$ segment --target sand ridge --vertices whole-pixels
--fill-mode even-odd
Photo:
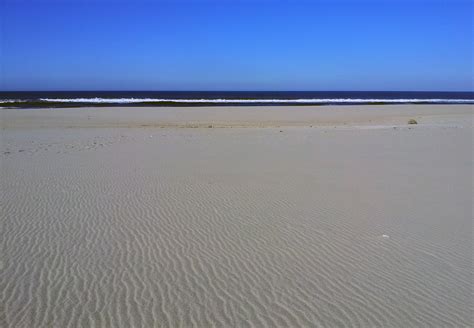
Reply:
[[[237,107],[233,106],[219,107],[146,107],[65,108],[41,109],[0,109],[0,128],[7,128],[83,128],[87,127],[96,128],[112,128],[116,127],[137,128],[196,128],[241,127],[324,126],[363,125],[367,126],[382,125],[406,125],[409,119],[416,119],[423,118],[424,123],[437,122],[449,123],[452,119],[469,117],[472,113],[472,105],[377,105],[365,106],[357,105],[353,106],[251,106]]]

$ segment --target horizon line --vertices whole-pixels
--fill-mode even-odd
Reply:
[[[152,90],[146,90],[148,89],[141,90],[135,89],[131,90],[123,89],[103,89],[99,90],[75,89],[61,90],[0,90],[0,92],[434,92],[457,93],[474,93],[474,90],[457,90],[453,91],[443,90],[190,90],[174,90],[170,89]]]

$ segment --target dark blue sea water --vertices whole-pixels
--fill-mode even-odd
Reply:
[[[371,92],[363,91],[48,91],[42,92],[36,91],[34,92],[0,92],[0,106],[39,107],[82,106],[105,106],[122,105],[145,106],[187,106],[232,105],[317,105],[340,104],[379,104],[384,103],[399,104],[403,103],[466,104],[474,104],[474,92],[409,92],[375,91]]]

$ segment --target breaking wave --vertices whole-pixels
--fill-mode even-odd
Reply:
[[[372,99],[350,98],[333,98],[289,99],[175,99],[153,98],[99,98],[40,98],[40,100],[44,102],[79,103],[159,103],[163,102],[174,103],[322,103],[320,104],[331,103],[470,103],[474,102],[474,99]]]

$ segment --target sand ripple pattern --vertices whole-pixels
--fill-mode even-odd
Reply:
[[[106,140],[128,140],[90,151],[64,152],[51,157],[51,152],[32,152],[26,157],[16,153],[2,157],[1,181],[0,327],[435,327],[469,327],[472,323],[472,218],[469,181],[465,178],[473,164],[468,150],[451,146],[469,147],[465,140],[469,133],[466,129],[397,131],[386,130],[324,131],[312,129],[294,129],[281,133],[274,129],[196,131],[109,131]],[[91,144],[93,130],[82,136],[83,148]]]

